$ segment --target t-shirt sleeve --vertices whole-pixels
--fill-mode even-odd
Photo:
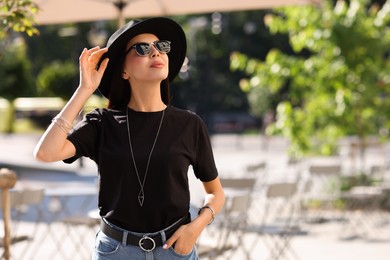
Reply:
[[[210,138],[205,124],[203,120],[198,116],[197,132],[196,141],[196,153],[195,162],[193,166],[194,172],[197,178],[204,182],[212,181],[218,176],[218,172],[216,167],[212,149]]]
[[[76,160],[82,156],[87,157],[97,162],[98,151],[97,147],[98,143],[98,135],[100,127],[101,121],[101,111],[97,109],[90,113],[85,116],[83,120],[78,123],[74,128],[74,131],[66,138],[71,142],[72,142],[76,149],[76,155],[70,158],[64,160],[65,163],[72,163]]]

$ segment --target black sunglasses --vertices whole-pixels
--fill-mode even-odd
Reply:
[[[145,56],[150,54],[152,49],[152,45],[161,53],[169,53],[171,49],[171,42],[166,40],[157,40],[157,41],[150,43],[143,42],[137,43],[131,46],[125,53],[125,55],[133,49],[135,49],[136,53],[140,56]]]

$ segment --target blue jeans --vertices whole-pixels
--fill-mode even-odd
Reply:
[[[131,245],[126,245],[126,241],[121,242],[109,237],[99,230],[96,236],[95,244],[92,256],[92,260],[152,260],[199,260],[196,248],[195,246],[189,254],[182,255],[174,251],[173,246],[168,249],[164,249],[160,246],[161,247],[156,247],[153,251],[149,252],[143,251],[140,247]],[[147,233],[148,235],[153,236],[157,234],[161,234],[163,245],[166,241],[165,232],[164,230],[154,233]],[[128,232],[138,236],[143,237],[144,233],[129,232]],[[123,229],[112,224],[111,225],[118,229],[124,231]]]

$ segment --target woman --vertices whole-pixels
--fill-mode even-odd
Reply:
[[[193,113],[170,106],[169,84],[179,72],[185,57],[186,49],[186,39],[182,28],[173,20],[165,18],[153,18],[142,21],[131,21],[112,35],[109,40],[106,48],[84,49],[80,57],[80,84],[72,97],[63,109],[53,120],[36,147],[35,155],[38,160],[49,162],[63,160],[67,163],[71,163],[81,156],[89,157],[97,163],[99,174],[99,186],[98,207],[102,218],[100,230],[96,237],[93,259],[198,259],[195,243],[202,231],[214,218],[224,204],[224,195],[215,165],[209,138],[203,121]],[[197,177],[202,181],[206,195],[204,205],[192,221],[189,215],[190,198],[187,171],[191,164]],[[108,108],[94,110],[73,128],[72,123],[88,99],[98,89],[109,101]]]

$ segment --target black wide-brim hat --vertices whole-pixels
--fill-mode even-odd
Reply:
[[[139,34],[148,33],[156,35],[161,40],[167,40],[171,42],[171,50],[168,54],[169,60],[169,71],[168,78],[171,83],[177,75],[179,73],[185,58],[187,45],[186,44],[186,39],[184,31],[179,24],[168,18],[159,17],[143,20],[135,20],[131,21],[112,34],[107,43],[108,51],[103,55],[98,64],[98,67],[105,58],[109,58],[109,62],[99,85],[99,91],[108,99],[113,82],[113,76],[115,68],[118,66],[118,62],[121,62],[121,55],[124,55],[128,41]]]

